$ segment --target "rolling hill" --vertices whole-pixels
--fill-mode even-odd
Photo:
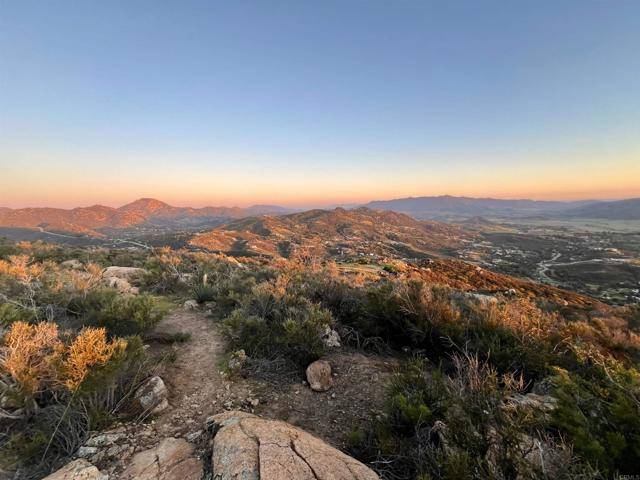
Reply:
[[[373,210],[363,207],[355,209],[314,210],[281,216],[258,216],[232,221],[195,236],[189,241],[192,246],[211,251],[246,257],[258,256],[269,259],[312,255],[322,259],[334,259],[345,272],[379,275],[389,275],[381,266],[393,259],[405,260],[402,275],[420,278],[430,283],[445,285],[459,290],[492,294],[513,290],[515,295],[548,300],[557,304],[589,309],[605,308],[601,302],[587,296],[489,270],[455,258],[455,249],[475,239],[478,231],[471,227],[456,226],[435,221],[420,221],[399,213]]]
[[[471,231],[460,227],[437,222],[418,221],[406,215],[394,212],[375,211],[367,208],[359,208],[352,210],[337,208],[333,210],[313,210],[281,216],[263,216],[246,218],[221,225],[208,232],[196,236],[190,241],[191,245],[209,250],[242,255],[261,255],[271,257],[287,257],[297,250],[303,249],[310,250],[321,256],[388,256],[404,258],[424,258],[446,254],[472,236]]]

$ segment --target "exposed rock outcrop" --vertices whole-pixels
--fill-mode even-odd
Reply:
[[[65,466],[57,471],[47,476],[42,480],[107,480],[109,479],[108,475],[101,473],[97,468],[87,461],[83,459],[78,459],[69,463]]]
[[[123,480],[200,480],[203,472],[202,462],[194,456],[193,448],[185,439],[165,438],[155,447],[141,452],[135,455],[126,469],[120,477]]]
[[[106,268],[103,272],[103,278],[112,278],[114,277],[124,279],[129,281],[141,278],[146,272],[146,270],[142,268],[131,267],[111,266]]]
[[[512,394],[507,400],[507,405],[511,405],[521,407],[528,407],[540,410],[544,412],[552,412],[556,407],[557,403],[557,399],[550,395],[541,395],[534,393],[530,393],[526,394]]]
[[[306,377],[311,389],[315,391],[322,392],[329,390],[333,385],[332,371],[329,362],[322,360],[318,360],[309,365],[306,370]]]
[[[230,480],[234,479],[257,480],[379,480],[377,474],[363,464],[307,433],[284,422],[264,419],[243,412],[231,411],[211,417],[208,422],[214,432],[212,458],[212,471],[214,480]]]
[[[472,292],[467,292],[463,294],[464,298],[477,304],[482,307],[489,307],[493,305],[498,305],[498,299],[494,296],[480,293]]]
[[[139,289],[130,283],[142,278],[146,272],[146,270],[141,268],[131,267],[109,266],[102,273],[102,280],[105,285],[111,288],[115,288],[122,293],[138,294]]]

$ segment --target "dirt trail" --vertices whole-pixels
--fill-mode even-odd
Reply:
[[[232,385],[219,371],[225,352],[225,343],[217,325],[202,312],[194,311],[175,310],[164,318],[157,326],[155,331],[161,333],[188,333],[191,337],[188,341],[175,345],[175,362],[168,362],[163,369],[161,375],[169,391],[169,399],[170,407],[155,418],[156,429],[163,434],[179,435],[186,434],[201,427],[206,417],[223,410],[223,405],[232,395],[231,389]]]

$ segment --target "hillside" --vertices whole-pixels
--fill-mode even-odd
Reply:
[[[400,269],[410,276],[415,276],[430,283],[445,285],[457,290],[483,292],[492,294],[514,290],[520,295],[540,299],[546,299],[556,304],[589,309],[604,308],[604,304],[590,297],[551,286],[526,280],[478,267],[474,264],[454,259],[455,250],[475,239],[477,230],[431,221],[420,221],[403,214],[360,208],[352,210],[337,208],[333,210],[314,210],[282,216],[268,216],[252,217],[230,222],[193,237],[189,244],[206,250],[241,256],[259,256],[270,259],[310,255],[323,259],[331,258],[341,263],[341,269],[347,272],[371,273],[375,276],[388,274],[378,264],[400,258],[407,260],[408,264]]]
[[[18,209],[0,208],[0,226],[19,228],[39,228],[51,231],[58,231],[100,237],[105,234],[100,229],[116,229],[129,228],[147,223],[180,226],[195,224],[209,220],[224,220],[245,217],[259,213],[281,213],[284,209],[274,206],[255,206],[246,208],[230,207],[204,207],[200,208],[184,207],[175,207],[155,199],[143,198],[118,208],[99,205],[70,209],[48,208],[28,208]]]
[[[471,236],[470,232],[459,227],[437,222],[418,221],[404,214],[371,210],[367,208],[348,210],[337,208],[333,210],[315,210],[281,216],[264,216],[247,218],[221,225],[206,233],[195,236],[190,243],[195,246],[209,250],[243,255],[261,255],[269,257],[288,257],[297,250],[310,251],[319,256],[368,256],[410,258],[425,258],[445,254]]]
[[[548,285],[527,280],[481,268],[464,261],[449,259],[431,259],[426,267],[411,267],[411,273],[429,283],[445,285],[457,290],[479,292],[490,294],[502,293],[511,291],[516,295],[530,298],[536,300],[546,300],[560,306],[590,310],[607,310],[609,307],[600,301],[589,296]]]
[[[369,208],[383,210],[391,210],[407,214],[419,219],[440,219],[450,217],[460,217],[467,218],[479,216],[494,216],[517,217],[551,213],[595,203],[589,200],[574,202],[546,201],[539,201],[524,199],[509,200],[488,198],[458,197],[445,195],[439,196],[413,197],[381,201],[373,201],[365,205]]]

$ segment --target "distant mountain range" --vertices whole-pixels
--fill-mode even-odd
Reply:
[[[482,217],[491,216],[511,218],[537,217],[566,218],[592,218],[633,220],[640,219],[640,199],[633,199],[618,201],[599,201],[593,200],[571,201],[564,202],[560,201],[508,200],[488,198],[455,197],[448,196],[414,197],[381,201],[368,202],[364,207],[380,210],[389,210],[404,213],[418,219],[442,219]]]
[[[176,207],[155,199],[143,198],[118,208],[99,205],[69,209],[49,208],[32,208],[12,209],[0,206],[0,227],[39,229],[43,231],[72,233],[94,237],[104,237],[113,229],[123,229],[147,225],[178,228],[194,228],[212,226],[233,220],[262,215],[286,215],[294,210],[274,205],[257,205],[246,208],[232,207]],[[467,220],[481,217],[576,219],[640,220],[640,198],[617,201],[598,201],[590,200],[567,202],[553,201],[511,200],[446,196],[415,197],[382,201],[373,201],[363,206],[367,209],[398,212],[420,220]]]
[[[640,198],[634,198],[625,200],[604,202],[591,203],[564,211],[562,212],[562,216],[573,218],[588,218],[618,220],[640,220]]]
[[[204,207],[200,208],[184,207],[175,207],[155,199],[143,198],[118,208],[99,205],[69,209],[47,208],[28,208],[18,209],[0,208],[0,226],[7,227],[40,229],[50,231],[59,231],[98,237],[104,236],[104,230],[129,228],[147,224],[159,224],[178,227],[205,225],[213,221],[217,222],[263,214],[283,214],[290,211],[282,207],[263,205],[258,205],[246,208],[230,207]]]

